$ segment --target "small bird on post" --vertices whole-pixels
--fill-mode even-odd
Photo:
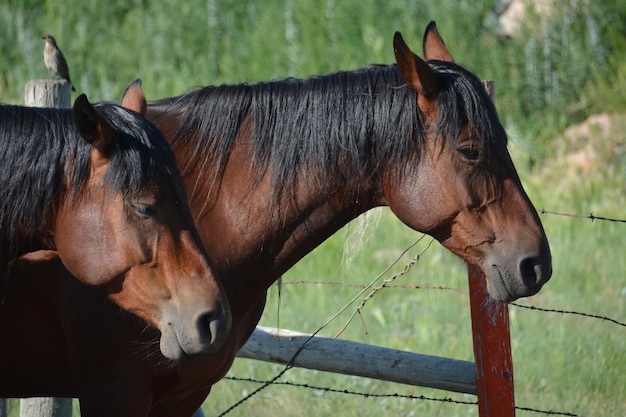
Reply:
[[[76,91],[71,81],[68,66],[66,60],[62,52],[57,45],[55,38],[51,35],[46,35],[41,38],[45,41],[45,45],[43,53],[45,66],[58,78],[66,80],[70,85],[72,91]]]

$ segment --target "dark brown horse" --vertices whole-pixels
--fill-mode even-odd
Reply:
[[[211,353],[221,345],[229,328],[230,317],[226,298],[212,271],[189,210],[186,195],[171,150],[159,130],[136,112],[145,109],[145,99],[139,88],[133,102],[128,100],[123,104],[131,110],[112,104],[91,105],[84,94],[78,97],[72,110],[48,109],[13,106],[0,106],[0,266],[0,294],[4,298],[7,268],[20,254],[39,249],[54,249],[70,272],[81,281],[104,289],[112,300],[162,330],[161,347],[164,355],[174,360],[187,355]]]
[[[393,41],[398,65],[375,66],[300,80],[289,80],[250,85],[207,87],[181,96],[148,103],[148,117],[164,132],[177,156],[203,242],[220,272],[233,314],[233,328],[225,345],[214,357],[200,357],[171,366],[146,350],[146,342],[157,338],[133,318],[120,317],[113,308],[100,305],[86,323],[63,323],[67,310],[49,314],[50,326],[57,326],[55,357],[64,359],[50,373],[61,375],[54,383],[41,383],[36,393],[25,381],[21,390],[12,389],[4,375],[0,375],[0,396],[51,395],[80,397],[83,415],[189,416],[202,404],[213,384],[222,378],[261,317],[267,288],[303,256],[353,218],[374,206],[388,205],[402,221],[417,230],[434,235],[446,248],[485,271],[491,296],[504,302],[536,293],[551,276],[551,259],[547,240],[536,213],[522,187],[507,150],[507,137],[478,78],[453,62],[433,23],[429,24],[424,37],[425,62],[411,52],[398,33]],[[97,305],[94,293],[67,279],[66,297]],[[40,368],[51,364],[39,356]],[[94,322],[107,322],[96,330]],[[40,268],[27,262],[24,268]],[[21,378],[17,369],[11,377]],[[12,363],[0,363],[1,370]]]

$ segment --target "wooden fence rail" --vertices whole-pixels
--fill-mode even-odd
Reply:
[[[476,394],[476,368],[473,362],[464,361],[397,350],[360,343],[318,336],[282,329],[258,326],[245,345],[238,353],[238,357],[289,365],[296,367],[370,378],[412,385],[434,388],[463,393]]]

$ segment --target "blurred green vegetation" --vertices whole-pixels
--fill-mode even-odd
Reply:
[[[0,102],[19,103],[23,101],[23,86],[30,79],[50,76],[42,61],[42,34],[53,33],[68,60],[71,74],[79,90],[98,100],[117,99],[130,79],[142,77],[148,97],[155,98],[179,94],[194,86],[212,84],[250,82],[290,76],[303,77],[318,73],[351,69],[371,63],[393,63],[392,39],[394,30],[400,30],[416,52],[420,53],[422,32],[427,22],[434,19],[457,61],[483,78],[496,80],[498,105],[504,120],[535,140],[540,156],[544,150],[541,145],[564,127],[600,111],[619,111],[626,104],[623,92],[626,82],[626,54],[623,45],[626,40],[626,3],[617,0],[598,2],[566,0],[554,0],[551,12],[541,16],[529,10],[518,33],[506,39],[499,34],[497,20],[503,0],[443,0],[436,2],[421,0],[378,1],[372,0],[279,1],[171,0],[152,2],[144,0],[70,1],[48,0],[4,0],[0,7]]]
[[[507,38],[499,32],[497,19],[503,0],[402,0],[385,2],[370,0],[159,1],[136,0],[80,1],[3,0],[0,6],[0,102],[21,103],[26,81],[50,76],[42,61],[43,34],[53,33],[66,56],[75,86],[94,100],[117,100],[129,81],[141,76],[148,99],[176,95],[200,85],[250,82],[352,69],[371,63],[393,63],[392,33],[398,29],[415,52],[421,55],[421,36],[428,21],[434,19],[455,59],[483,79],[495,79],[497,107],[511,138],[511,152],[535,207],[551,210],[625,218],[626,196],[626,67],[626,1],[553,0],[551,12],[529,10],[518,31]],[[510,307],[517,405],[586,415],[625,416],[626,342],[623,328],[585,318]],[[472,350],[464,265],[435,243],[428,249],[410,273],[394,282],[399,285],[456,287],[462,292],[398,287],[378,292],[341,337],[405,350],[471,360]],[[297,280],[338,281],[347,284],[365,284],[379,274],[419,236],[401,224],[384,208],[369,218],[370,227],[363,229],[358,220],[331,238],[286,274],[281,292],[272,287],[262,324],[313,332],[357,293],[358,289],[328,284],[289,284]],[[542,215],[554,257],[554,277],[539,294],[520,304],[587,312],[626,321],[626,284],[625,231],[624,225]],[[477,415],[476,407],[396,398],[365,398],[294,387],[272,386],[231,413],[235,416],[316,415],[350,416],[415,415],[442,416]],[[365,379],[291,369],[283,379],[300,383],[372,393],[394,393],[445,398],[447,393]],[[207,415],[217,415],[258,386],[250,383],[224,381],[215,386],[204,407]],[[281,366],[238,359],[230,375],[267,379],[281,371]],[[566,128],[599,113],[608,113],[611,127],[605,133],[597,126],[581,137],[564,133]],[[397,272],[428,243],[425,239],[385,276]],[[347,321],[345,314],[322,333],[332,337]],[[475,401],[475,397],[455,395],[456,400]],[[519,417],[537,414],[518,410]]]

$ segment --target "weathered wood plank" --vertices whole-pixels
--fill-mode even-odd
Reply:
[[[380,347],[359,343],[306,334],[293,331],[258,326],[237,357],[260,360],[283,364],[290,363],[297,367],[371,378],[400,383],[464,393],[476,394],[476,368],[474,363],[465,361],[426,355]]]

